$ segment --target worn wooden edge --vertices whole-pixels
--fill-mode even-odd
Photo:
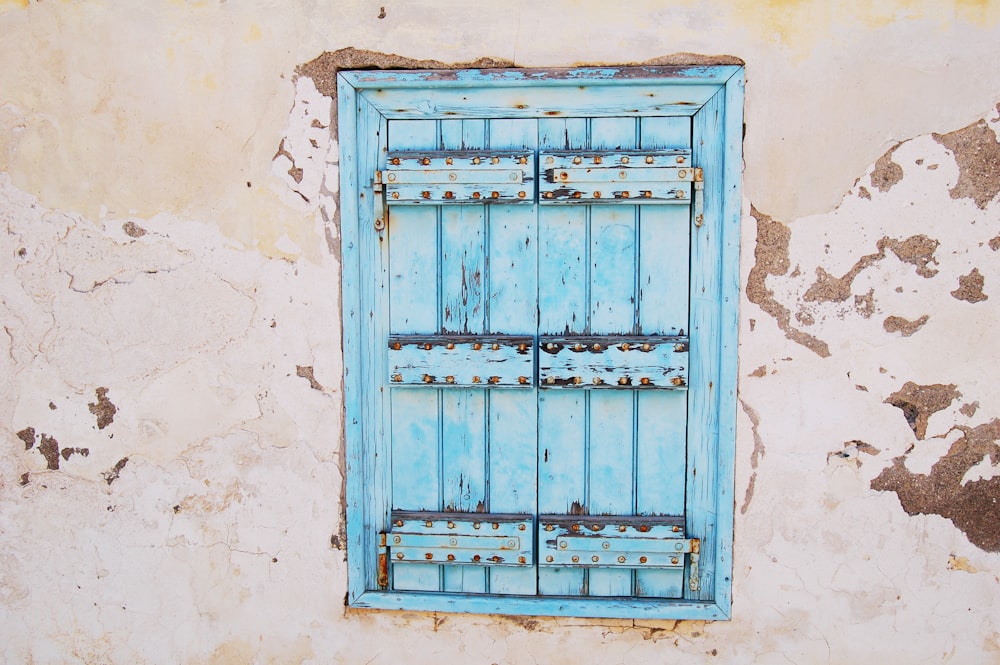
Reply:
[[[658,79],[678,83],[724,84],[743,65],[726,64],[722,65],[671,65],[593,66],[558,68],[531,68],[382,70],[339,71],[339,75],[349,80],[358,89],[379,89],[423,87],[431,83],[436,87],[465,87],[487,83],[494,87],[578,86],[584,81],[589,85],[635,85],[637,80]]]
[[[363,594],[350,603],[350,607],[358,609],[396,610],[473,613],[482,614],[600,618],[702,620],[729,620],[730,615],[727,609],[714,602],[692,601],[658,598],[577,597],[567,596],[527,597],[500,595],[479,595],[421,592],[371,592]]]

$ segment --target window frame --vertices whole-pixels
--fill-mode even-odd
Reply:
[[[338,120],[340,145],[345,438],[346,442],[348,573],[347,605],[358,608],[614,618],[729,619],[731,611],[740,229],[744,68],[740,65],[695,66],[405,71],[345,71],[338,73]],[[701,325],[707,349],[692,357],[690,384],[705,389],[694,446],[689,440],[688,465],[702,471],[692,488],[690,471],[687,490],[698,521],[694,531],[714,534],[702,583],[704,601],[691,599],[506,596],[378,590],[377,533],[387,512],[388,479],[376,475],[375,457],[388,454],[382,432],[386,409],[376,377],[386,376],[384,345],[368,342],[384,338],[389,328],[373,314],[387,299],[387,244],[369,231],[376,221],[373,175],[381,166],[389,119],[475,118],[623,117],[665,114],[692,115],[695,164],[704,170],[704,227],[692,235],[690,317],[692,333]]]

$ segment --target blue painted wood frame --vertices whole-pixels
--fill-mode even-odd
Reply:
[[[388,71],[340,72],[338,79],[339,135],[341,150],[341,187],[343,319],[347,469],[348,602],[351,607],[535,615],[721,620],[730,617],[731,595],[739,273],[739,228],[741,203],[743,68],[735,66],[686,67],[588,68],[540,70]],[[379,590],[378,533],[385,529],[390,511],[390,470],[380,460],[390,459],[386,436],[392,422],[384,383],[389,371],[385,341],[390,333],[387,319],[377,314],[388,310],[389,254],[383,235],[373,231],[376,217],[373,174],[385,166],[388,121],[399,119],[442,118],[616,118],[690,116],[694,164],[704,169],[704,219],[691,228],[689,400],[685,518],[690,535],[703,539],[701,588],[682,599],[566,596],[522,596]]]

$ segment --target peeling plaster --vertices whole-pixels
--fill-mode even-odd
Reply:
[[[960,170],[959,180],[950,191],[952,199],[971,198],[980,209],[985,209],[1000,191],[1000,143],[996,134],[984,119],[963,128],[946,134],[933,134],[933,138],[952,152]]]
[[[985,281],[983,275],[979,272],[978,268],[974,268],[969,274],[958,276],[959,287],[950,293],[955,299],[965,301],[973,304],[987,300],[988,296],[983,291]]]
[[[930,416],[950,406],[953,401],[961,396],[954,384],[948,384],[918,385],[912,382],[907,382],[900,389],[889,396],[885,402],[900,409],[917,438],[921,440],[926,437],[928,422]]]
[[[925,314],[918,319],[911,321],[905,318],[898,316],[889,316],[883,322],[883,327],[885,331],[890,333],[899,332],[904,337],[909,337],[919,330],[929,320],[930,316]]]

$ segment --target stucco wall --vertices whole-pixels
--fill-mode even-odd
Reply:
[[[810,2],[456,2],[39,2],[0,1],[0,493],[0,660],[13,663],[696,663],[997,662],[1000,657],[1000,390],[995,379],[1000,271],[1000,6],[987,1],[842,3]],[[747,63],[743,285],[733,621],[717,623],[558,620],[344,611],[346,573],[342,545],[341,372],[336,140],[319,55],[349,47],[455,63],[490,57],[524,66],[639,62],[675,53],[737,56]]]

